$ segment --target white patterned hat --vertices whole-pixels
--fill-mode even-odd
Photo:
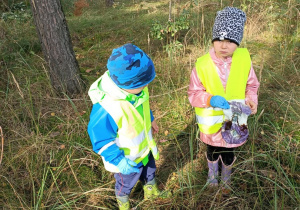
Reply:
[[[213,33],[212,42],[216,40],[222,40],[226,39],[232,41],[238,45],[239,45],[242,40],[243,36],[244,25],[246,21],[246,15],[242,10],[232,7],[227,7],[222,10],[217,12],[217,14],[213,28]]]

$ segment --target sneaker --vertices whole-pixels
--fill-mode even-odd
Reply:
[[[118,202],[119,208],[121,210],[130,210],[130,202],[128,201],[124,203],[121,201],[117,199],[117,204]]]
[[[144,188],[144,199],[148,200],[149,199],[158,198],[156,197],[161,198],[167,198],[171,196],[171,192],[167,191],[163,191],[159,190],[157,184],[153,184],[155,185],[144,185],[143,190]]]

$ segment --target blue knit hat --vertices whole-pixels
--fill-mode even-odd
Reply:
[[[242,10],[232,7],[227,7],[222,10],[217,12],[217,14],[213,28],[213,33],[212,42],[216,40],[223,40],[225,39],[230,40],[239,45],[242,40],[243,37],[244,25],[246,21],[246,15]]]
[[[129,43],[113,50],[111,55],[107,63],[107,67],[109,71],[111,78],[118,87],[125,89],[134,89],[139,88],[148,84],[154,79],[156,75],[154,65],[152,61],[145,52],[136,46],[130,43]]]

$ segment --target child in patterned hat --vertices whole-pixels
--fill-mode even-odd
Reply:
[[[161,195],[155,180],[155,173],[156,169],[155,162],[159,157],[159,153],[151,132],[158,133],[158,127],[149,106],[149,95],[147,86],[155,77],[155,69],[152,60],[139,48],[132,44],[126,44],[116,49],[114,49],[107,63],[108,70],[98,79],[91,86],[88,93],[92,101],[93,106],[88,127],[88,131],[94,151],[102,157],[105,169],[113,173],[116,180],[115,191],[118,203],[120,209],[130,209],[129,194],[139,179],[144,185],[144,198],[149,199]]]
[[[239,9],[232,7],[227,7],[222,10],[217,12],[213,28],[212,47],[208,53],[198,59],[191,74],[190,83],[188,92],[190,104],[195,108],[197,121],[200,131],[200,138],[207,146],[206,156],[208,164],[208,181],[209,186],[218,186],[219,160],[222,164],[221,183],[225,189],[230,189],[230,183],[231,169],[236,159],[234,152],[234,148],[241,146],[246,142],[248,136],[247,121],[247,115],[256,113],[258,100],[257,92],[259,87],[259,83],[252,65],[249,53],[246,48],[238,48],[242,40],[243,36],[244,24],[246,20],[246,16],[244,12]]]

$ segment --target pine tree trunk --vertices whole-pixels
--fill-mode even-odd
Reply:
[[[82,91],[82,81],[79,74],[79,67],[72,45],[69,31],[61,5],[60,0],[30,0],[32,10],[37,31],[42,47],[44,57],[49,67],[49,74],[53,88],[59,93],[66,93],[71,95],[79,93]]]

